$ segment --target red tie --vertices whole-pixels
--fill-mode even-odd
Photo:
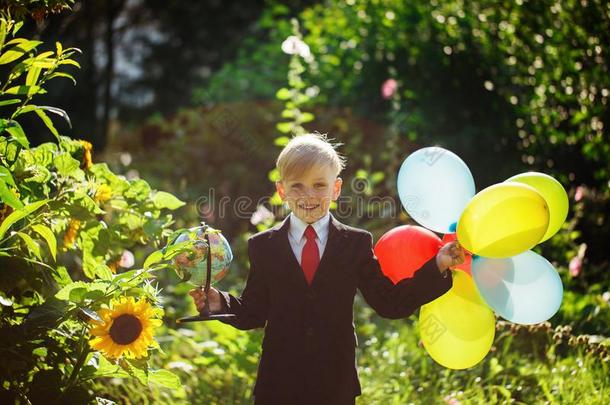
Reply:
[[[310,224],[305,230],[306,242],[302,250],[301,265],[307,282],[310,286],[318,266],[320,258],[319,257],[319,251],[318,246],[315,240],[316,238],[316,233],[314,229]]]

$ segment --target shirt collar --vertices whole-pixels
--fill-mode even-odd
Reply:
[[[309,224],[303,221],[291,212],[290,217],[290,224],[289,231],[293,239],[300,241],[304,234],[305,230]],[[317,236],[320,241],[325,241],[328,235],[330,218],[330,212],[327,212],[324,216],[317,221],[311,224],[316,232]]]

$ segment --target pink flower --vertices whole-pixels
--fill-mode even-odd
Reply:
[[[389,99],[393,96],[397,89],[398,85],[397,81],[394,79],[388,79],[382,84],[381,89],[381,93],[383,98],[387,100],[388,99]]]
[[[576,189],[574,197],[574,199],[577,203],[578,202],[584,197],[585,192],[585,188],[582,186],[578,186]]]
[[[275,218],[274,214],[263,205],[258,205],[257,209],[253,214],[250,220],[250,221],[253,225],[257,225],[261,223],[267,222],[275,219]]]
[[[577,277],[581,273],[582,267],[582,258],[578,256],[574,256],[576,257],[572,258],[569,264],[569,271],[571,276],[573,277]]]
[[[292,55],[298,55],[307,60],[311,59],[311,54],[310,47],[306,43],[296,36],[291,35],[287,39],[282,42],[281,47],[282,51],[287,54]]]
[[[128,268],[132,267],[135,263],[135,259],[133,253],[128,250],[124,250],[124,251],[119,262],[119,266],[124,268]]]

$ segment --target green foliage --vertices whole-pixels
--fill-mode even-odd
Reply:
[[[83,403],[90,399],[91,381],[101,377],[136,377],[140,383],[163,386],[173,389],[181,387],[178,378],[168,370],[148,368],[148,360],[109,360],[89,346],[91,320],[101,320],[98,310],[110,306],[113,299],[125,295],[138,297],[159,305],[159,292],[152,282],[153,275],[169,266],[163,262],[146,269],[134,269],[116,274],[119,269],[133,266],[121,260],[121,256],[135,245],[160,245],[171,233],[172,216],[165,211],[180,208],[184,203],[169,193],[152,190],[146,181],[139,179],[129,180],[110,171],[106,163],[92,163],[91,146],[88,142],[66,138],[57,131],[47,112],[59,115],[69,122],[68,114],[59,108],[32,104],[33,98],[46,93],[45,86],[56,78],[74,79],[62,69],[68,65],[78,67],[78,63],[70,58],[79,50],[56,44],[55,51],[36,52],[41,42],[15,37],[21,26],[5,14],[0,20],[0,64],[5,65],[7,76],[1,80],[0,97],[2,112],[0,119],[0,266],[0,286],[2,300],[0,324],[0,351],[3,360],[0,366],[1,402],[34,403],[41,401]],[[24,113],[36,113],[56,140],[31,148],[27,136],[18,121]]]
[[[135,380],[127,381],[99,380],[94,389],[98,395],[111,398],[128,398],[129,402],[146,403],[174,403],[178,404],[205,403],[222,405],[237,404],[250,404],[252,400],[252,389],[258,363],[262,333],[240,331],[217,322],[194,325],[194,329],[167,329],[167,335],[160,344],[164,352],[154,358],[155,363],[164,365],[182,380],[182,388],[173,391],[161,390],[154,387],[144,387]]]
[[[10,12],[15,19],[19,21],[23,20],[26,17],[31,17],[37,20],[43,19],[46,15],[51,14],[59,13],[70,8],[73,3],[74,5],[74,0],[2,0],[0,8],[4,12]]]
[[[475,173],[480,188],[521,171],[538,170],[552,174],[564,184],[574,202],[563,230],[539,249],[556,264],[566,287],[562,308],[551,323],[538,328],[509,327],[500,321],[493,350],[482,363],[469,370],[449,371],[435,364],[418,345],[417,328],[379,319],[367,307],[357,306],[360,368],[364,391],[361,403],[437,403],[454,399],[464,403],[578,403],[601,403],[608,394],[608,317],[607,266],[608,206],[607,77],[608,11],[605,2],[502,2],[329,0],[302,11],[297,30],[281,6],[270,4],[233,62],[227,64],[193,95],[204,108],[185,110],[165,120],[156,117],[139,130],[136,144],[120,143],[120,151],[127,149],[135,155],[134,167],[149,178],[167,182],[168,165],[175,188],[192,197],[220,183],[226,195],[269,196],[279,173],[267,171],[289,134],[312,128],[343,140],[350,165],[343,178],[355,178],[351,192],[359,196],[395,196],[395,177],[399,164],[410,150],[421,145],[439,144],[457,152]],[[195,385],[209,402],[233,401],[235,374],[244,376],[238,383],[247,384],[253,376],[252,362],[227,361],[220,352],[212,355],[222,368],[197,367],[197,356],[180,355],[176,368],[182,368],[189,382],[186,393],[188,400]],[[395,214],[384,217],[366,207],[347,221],[379,233],[409,219]],[[283,53],[280,44],[292,34],[310,47],[311,59]],[[245,217],[225,211],[224,224],[242,241],[251,232],[243,226]],[[173,308],[184,306],[184,289],[170,284],[166,292]],[[241,287],[248,267],[241,261],[229,281]],[[249,354],[259,335],[239,335],[242,350]],[[190,345],[177,337],[178,344],[165,346],[168,357]],[[584,260],[581,273],[569,272],[567,263],[576,257]],[[395,91],[379,91],[388,80],[395,80]],[[246,254],[244,244],[235,247],[238,259]],[[222,340],[222,334],[200,337]],[[215,216],[202,209],[196,214]],[[279,203],[276,194],[269,201]]]
[[[491,351],[482,362],[467,370],[449,370],[435,363],[427,354],[419,342],[417,325],[392,325],[384,331],[377,330],[361,339],[363,343],[360,347],[360,376],[364,387],[360,403],[388,403],[392,404],[421,403],[429,404],[444,403],[476,404],[483,403],[512,403],[525,404],[546,402],[568,404],[582,403],[589,404],[602,403],[609,393],[608,363],[593,350],[589,350],[584,340],[592,337],[582,337],[578,343],[574,336],[569,344],[560,338],[565,329],[560,327],[555,330],[537,326],[530,328],[509,328],[506,323],[499,322]],[[596,343],[595,348],[603,346]]]
[[[355,115],[368,119],[361,127],[379,125],[370,135],[346,130],[338,122],[328,127],[331,135],[346,141],[345,151],[355,169],[384,173],[384,180],[371,189],[373,195],[392,196],[396,202],[395,176],[404,157],[415,147],[437,144],[453,150],[464,159],[473,172],[479,189],[528,170],[541,171],[555,176],[573,196],[578,185],[587,188],[586,210],[581,215],[574,209],[569,216],[579,220],[571,226],[580,237],[552,241],[553,251],[545,251],[553,260],[565,255],[574,257],[582,243],[588,244],[585,261],[589,266],[584,276],[598,282],[604,278],[607,259],[605,244],[610,234],[609,207],[608,100],[610,96],[607,57],[610,45],[607,3],[603,1],[569,1],[558,5],[551,1],[536,2],[452,1],[414,2],[357,0],[347,2],[330,0],[303,10],[298,16],[303,41],[309,46],[313,61],[301,75],[303,82],[317,91],[308,106],[317,116],[310,128],[325,131],[324,113],[337,106],[347,106]],[[227,64],[211,78],[205,88],[194,91],[196,100],[211,103],[225,100],[277,97],[286,101],[292,92],[282,79],[286,58],[279,45],[294,31],[282,7],[269,6],[261,17],[251,37],[245,40],[235,61]],[[398,224],[398,214],[393,221],[368,222],[367,226],[382,230]],[[381,90],[389,80],[395,81],[395,91]],[[280,124],[279,130],[289,130],[289,125]],[[269,40],[261,44],[260,35]],[[367,149],[360,145],[368,140]]]

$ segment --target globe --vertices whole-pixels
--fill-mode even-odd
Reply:
[[[182,253],[175,258],[175,268],[178,275],[182,280],[198,286],[203,286],[206,282],[208,249],[211,249],[211,284],[220,281],[227,273],[233,257],[230,245],[220,231],[203,224],[202,226],[190,228],[189,231],[182,234],[175,240],[174,244],[191,241],[190,250]],[[209,248],[205,240],[206,232],[209,240]]]

